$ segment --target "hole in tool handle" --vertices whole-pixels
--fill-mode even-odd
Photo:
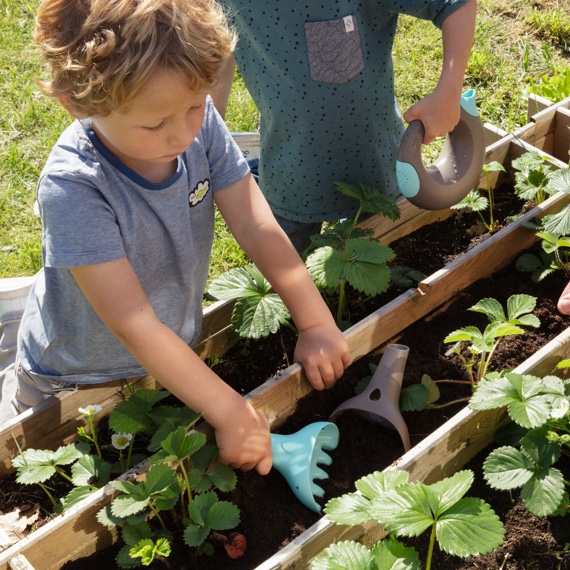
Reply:
[[[474,89],[470,89],[461,96],[461,113],[459,122],[452,132],[448,133],[442,150],[435,163],[426,168],[422,160],[422,141],[425,133],[423,125],[419,120],[413,121],[408,125],[401,142],[396,165],[397,181],[403,196],[414,205],[422,209],[433,210],[445,209],[461,201],[477,184],[481,173],[485,155],[485,144],[484,129],[475,104],[476,97]]]

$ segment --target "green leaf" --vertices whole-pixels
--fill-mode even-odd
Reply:
[[[468,209],[474,212],[482,211],[486,210],[489,206],[489,201],[487,197],[482,196],[478,190],[471,190],[468,195],[455,205],[450,206],[451,209]]]
[[[343,541],[333,544],[325,549],[322,555],[314,559],[311,564],[311,570],[373,570],[373,565],[374,557],[367,547],[361,544],[351,541]]]
[[[521,493],[521,497],[524,503],[530,511],[537,516],[543,517],[553,515],[560,505],[565,495],[564,475],[557,468],[541,469],[523,487]]]
[[[524,315],[533,311],[536,306],[537,298],[529,295],[521,294],[509,296],[507,303],[507,313],[509,322],[517,324],[517,319]]]
[[[269,293],[263,296],[251,296],[239,299],[235,304],[231,320],[235,329],[241,337],[257,339],[273,334],[279,330],[280,326],[290,319],[290,315],[286,307],[280,297],[274,293]]]
[[[506,490],[522,487],[532,477],[533,463],[525,454],[514,448],[505,446],[497,448],[491,452],[485,461],[483,467],[484,477],[490,486],[497,489]]]
[[[397,536],[418,536],[434,523],[433,517],[425,488],[420,482],[415,484],[405,484],[375,500],[371,501],[369,512],[372,517],[380,523],[385,525],[387,531]]]
[[[353,197],[359,200],[362,210],[369,213],[380,214],[391,220],[399,219],[400,215],[400,210],[397,204],[394,200],[383,195],[379,190],[361,183],[354,184],[338,181],[334,181],[335,186],[342,194]]]
[[[421,570],[421,565],[418,552],[413,547],[407,547],[402,543],[393,538],[388,538],[376,544],[372,550],[377,568],[383,570]]]
[[[428,390],[429,396],[428,403],[431,404],[437,401],[440,397],[440,391],[438,386],[436,382],[432,380],[431,376],[424,374],[421,379],[421,384]]]
[[[120,550],[116,558],[117,565],[121,568],[133,568],[142,566],[142,562],[138,559],[133,559],[130,555],[131,546],[125,545]]]
[[[503,541],[505,530],[499,518],[484,500],[473,498],[464,498],[449,508],[436,523],[436,534],[440,548],[447,553],[465,558],[469,556],[476,556],[488,553],[497,548]]]
[[[543,226],[546,231],[552,232],[560,236],[566,236],[570,234],[570,205],[565,205],[560,211],[554,214],[543,217]]]
[[[404,412],[425,410],[428,404],[430,396],[428,388],[423,384],[416,384],[403,388],[400,393],[399,404],[400,411]]]
[[[343,272],[344,256],[342,252],[329,246],[325,246],[318,249],[309,255],[305,263],[310,274],[317,287],[322,290],[332,287],[338,291],[343,278]]]
[[[570,193],[570,168],[564,168],[553,172],[549,174],[548,181],[548,188],[555,192],[559,192]]]
[[[454,343],[462,341],[473,341],[475,338],[482,342],[482,334],[479,329],[473,326],[468,326],[457,330],[451,333],[446,337],[444,339],[443,343]]]
[[[397,488],[401,485],[408,482],[409,474],[407,471],[399,470],[389,470],[391,471],[375,472],[356,481],[355,486],[364,496],[370,500],[382,497],[384,494]]]
[[[128,400],[118,403],[114,408],[109,417],[109,427],[117,433],[128,433],[135,434],[141,431],[152,431],[155,424],[149,413],[157,402],[169,396],[169,392],[162,390],[157,390],[143,389],[130,396]]]
[[[433,484],[427,488],[427,496],[431,503],[432,512],[438,517],[445,511],[457,502],[465,494],[472,484],[474,479],[474,475],[472,471],[468,470],[462,470],[453,475]]]
[[[142,563],[144,566],[148,566],[152,563],[156,556],[161,556],[166,557],[170,555],[171,549],[169,541],[164,538],[158,538],[156,543],[151,539],[144,539],[142,540],[130,549],[129,554],[132,558],[141,558]]]
[[[99,487],[103,486],[109,482],[111,474],[112,465],[99,457],[94,455],[84,455],[73,465],[71,471],[73,484],[77,486],[86,485],[90,484]]]
[[[166,461],[181,461],[189,457],[203,446],[206,442],[206,437],[203,433],[195,432],[187,434],[186,427],[180,426],[162,442],[162,446],[167,455],[164,459]]]
[[[184,543],[188,546],[193,547],[197,547],[201,545],[206,539],[209,535],[210,529],[197,525],[191,523],[184,531],[183,538],[184,536]]]
[[[248,266],[230,269],[222,274],[217,278],[213,280],[208,288],[208,293],[215,298],[219,300],[226,300],[239,299],[252,296],[263,296],[271,291],[271,286],[258,269],[252,264]]]
[[[343,268],[343,274],[347,281],[353,288],[370,296],[375,296],[386,291],[390,282],[390,271],[386,264],[396,255],[391,248],[380,245],[376,240],[361,240],[349,239],[346,244],[346,257]]]
[[[76,487],[69,492],[62,500],[63,507],[64,511],[68,509],[81,501],[95,492],[99,487],[92,485],[84,485],[82,486]]]
[[[153,494],[158,493],[165,490],[173,484],[176,480],[176,473],[169,465],[158,465],[152,467],[147,473],[146,480],[143,484],[146,492],[149,496]]]
[[[352,525],[359,525],[372,519],[368,512],[369,500],[357,493],[349,493],[332,499],[327,502],[324,511],[328,519],[339,524]]]
[[[490,163],[483,165],[482,170],[486,172],[506,172],[505,168],[504,167],[500,162],[496,161],[491,161]]]
[[[492,298],[484,298],[470,308],[468,309],[471,311],[485,314],[488,318],[490,322],[500,321],[504,322],[506,319],[503,308],[500,303],[496,300]]]
[[[126,545],[132,546],[136,545],[140,540],[149,539],[152,537],[152,530],[148,524],[144,523],[139,524],[135,525],[126,524],[121,530],[121,536]]]
[[[222,531],[235,528],[240,523],[240,510],[235,504],[228,501],[218,501],[209,508],[206,518],[206,526],[214,530]]]
[[[218,498],[215,492],[207,492],[195,496],[189,506],[189,514],[192,520],[197,524],[201,526],[206,525],[207,518],[209,510],[218,502]]]

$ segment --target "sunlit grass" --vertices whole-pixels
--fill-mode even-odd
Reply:
[[[0,278],[34,274],[41,266],[41,226],[33,211],[37,179],[52,146],[71,119],[60,106],[39,94],[33,79],[45,76],[39,55],[32,42],[33,16],[39,0],[0,0],[0,169]],[[477,91],[479,111],[484,122],[491,123],[507,131],[512,131],[526,123],[527,105],[524,94],[528,80],[568,66],[568,16],[555,1],[541,8],[531,0],[480,0],[476,36],[465,79],[465,88],[473,88]],[[401,17],[393,55],[397,96],[402,112],[434,88],[439,76],[442,54],[440,32],[429,23],[408,17]],[[230,131],[256,131],[259,126],[259,115],[238,74],[232,92],[226,118]],[[212,256],[211,277],[234,266],[248,262],[218,215],[216,226],[216,240]],[[426,154],[437,152],[439,141]]]

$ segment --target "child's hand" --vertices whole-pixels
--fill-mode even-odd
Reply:
[[[560,297],[558,301],[557,307],[560,313],[567,315],[570,315],[570,283],[568,283],[565,288]]]
[[[447,92],[437,90],[427,95],[407,110],[402,117],[408,124],[414,120],[421,120],[425,131],[423,144],[429,144],[437,137],[441,137],[452,131],[458,123],[460,118],[460,96],[452,95]]]
[[[303,364],[308,380],[317,391],[329,388],[343,375],[344,371],[350,362],[350,352],[345,337],[335,324],[326,324],[310,327],[299,332],[294,358]]]
[[[265,475],[270,471],[272,464],[271,441],[268,421],[262,414],[257,411],[244,399],[240,397],[241,402],[233,408],[231,414],[227,414],[227,421],[218,422],[215,428],[216,443],[219,449],[219,461],[233,468],[248,471],[254,468],[261,475]]]

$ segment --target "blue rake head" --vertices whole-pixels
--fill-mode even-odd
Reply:
[[[329,422],[315,422],[293,434],[289,435],[271,434],[273,459],[273,466],[284,476],[293,492],[302,503],[310,509],[319,513],[322,507],[315,501],[314,497],[323,497],[324,493],[323,489],[314,483],[314,479],[328,479],[328,474],[317,465],[319,464],[330,465],[333,459],[323,450],[333,450],[337,447],[340,433],[336,424]]]

